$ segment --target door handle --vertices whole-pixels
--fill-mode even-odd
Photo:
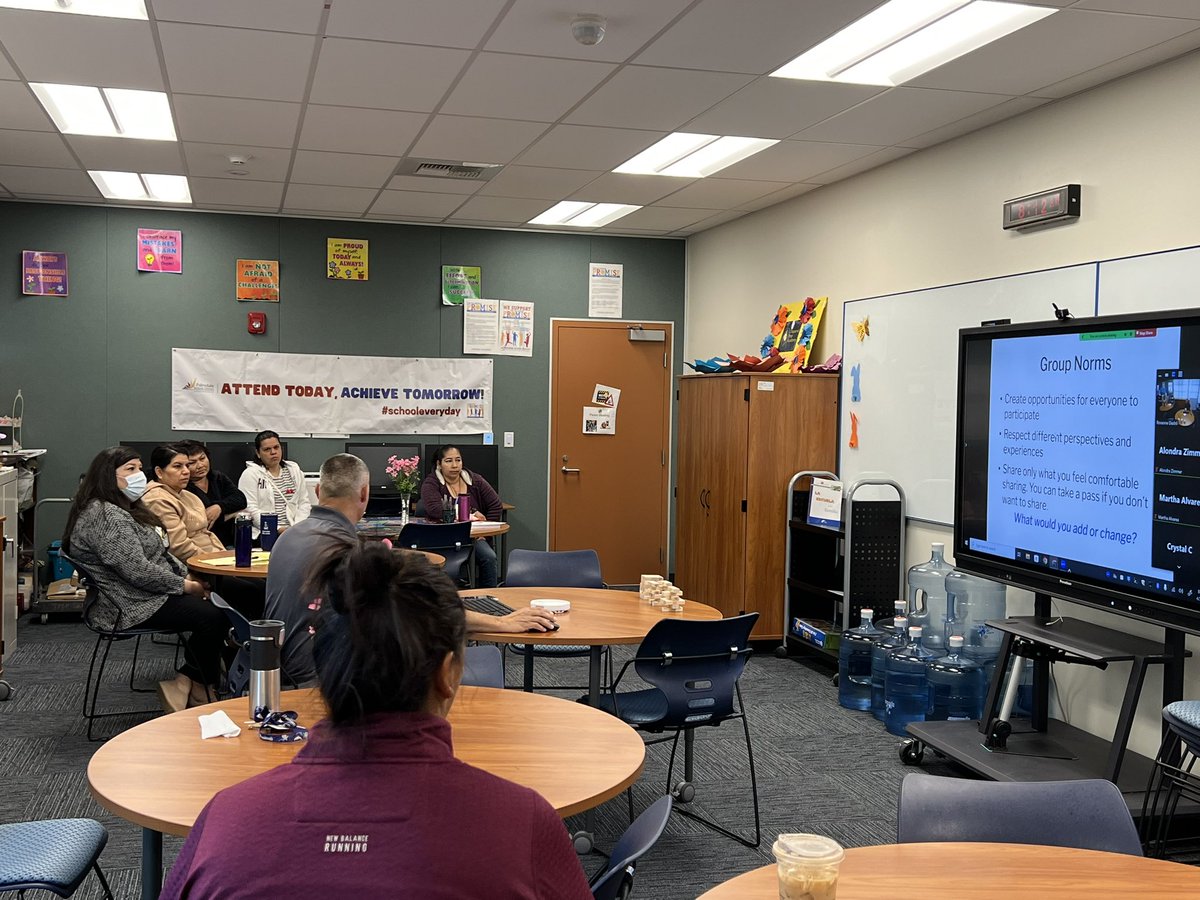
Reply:
[[[578,468],[570,468],[566,466],[562,466],[560,471],[564,474],[579,474],[582,470]]]

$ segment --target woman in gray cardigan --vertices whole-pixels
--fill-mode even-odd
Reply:
[[[168,712],[210,701],[209,692],[219,681],[221,652],[228,625],[223,612],[208,601],[206,584],[188,576],[186,567],[168,552],[165,533],[157,517],[139,501],[147,483],[137,451],[121,446],[104,449],[92,460],[71,506],[62,549],[91,575],[99,595],[90,615],[92,623],[101,629],[143,627],[192,632],[177,679],[159,683],[159,695]]]

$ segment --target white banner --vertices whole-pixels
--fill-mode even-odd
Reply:
[[[399,358],[244,352],[174,348],[172,352],[172,428],[176,430],[256,432],[267,428],[286,434],[475,434],[492,431],[493,389],[493,362],[489,359]]]

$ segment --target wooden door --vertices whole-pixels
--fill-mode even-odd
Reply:
[[[668,323],[552,321],[549,548],[553,550],[597,549],[604,579],[611,584],[637,583],[642,573],[665,574],[668,542],[668,510],[672,326]],[[615,418],[615,433],[584,433],[584,408],[597,405],[592,400],[599,384],[618,389],[620,393]],[[662,340],[631,340],[631,331],[641,328],[643,337],[661,331]]]
[[[745,392],[748,381],[745,376],[686,376],[680,379],[680,472],[676,503],[678,519],[676,563],[676,579],[687,597],[715,606],[726,615],[736,615],[743,606],[746,544],[745,517],[741,507],[746,495],[747,406]]]

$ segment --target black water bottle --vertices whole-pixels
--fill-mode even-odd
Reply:
[[[444,523],[455,523],[457,510],[453,498],[445,495],[442,499],[442,516],[441,521]]]
[[[252,544],[252,517],[245,513],[237,514],[235,519],[234,536],[235,565],[240,568],[247,568],[251,566]]]

